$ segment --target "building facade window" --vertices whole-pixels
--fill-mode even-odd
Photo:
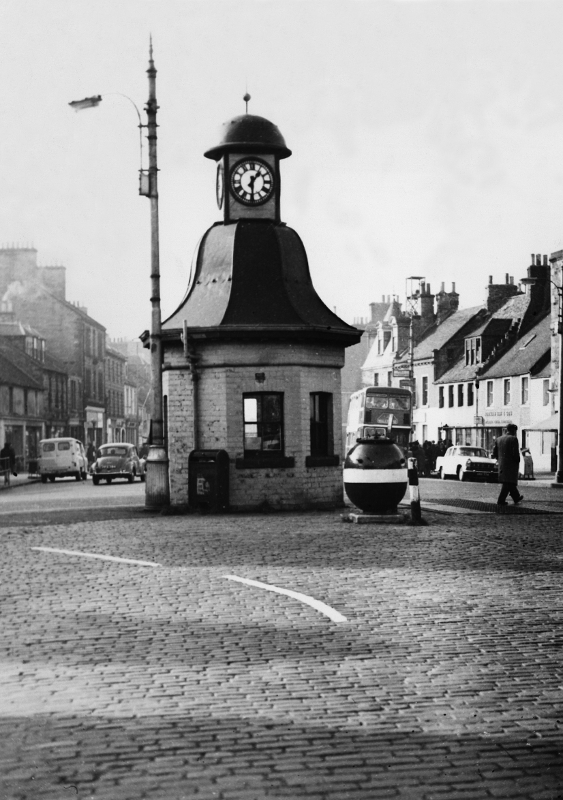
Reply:
[[[328,456],[333,454],[333,399],[332,394],[324,392],[310,393],[310,437],[311,455],[316,456]]]
[[[466,366],[477,364],[481,362],[481,341],[480,336],[465,340],[465,360]]]
[[[423,375],[422,379],[422,383],[421,398],[423,407],[428,405],[428,377]]]
[[[439,407],[442,408],[444,407],[444,386],[439,386]]]
[[[467,405],[469,406],[473,406],[474,404],[474,384],[472,383],[468,383],[467,386]]]
[[[387,384],[390,388],[392,385],[392,371],[389,371],[387,374]]]
[[[375,373],[373,377],[373,385],[375,386],[379,386],[379,374],[377,373]]]
[[[544,379],[543,382],[543,405],[545,406],[549,404],[549,379]]]
[[[450,407],[454,407],[454,387],[455,386],[452,385],[448,386],[448,406]]]
[[[511,379],[508,378],[503,380],[503,403],[506,407],[511,404]]]
[[[527,405],[529,401],[529,380],[528,376],[521,376],[521,405]]]
[[[464,386],[463,384],[459,384],[457,388],[458,390],[457,395],[458,393],[457,404],[459,406],[463,406],[464,404]]]
[[[494,402],[494,381],[487,381],[486,390],[486,403],[487,407],[491,407]]]
[[[283,455],[284,446],[283,393],[254,393],[243,395],[244,452],[245,458],[275,456]]]

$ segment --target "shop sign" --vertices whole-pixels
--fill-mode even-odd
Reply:
[[[393,377],[411,378],[412,374],[409,362],[395,362],[393,365]]]

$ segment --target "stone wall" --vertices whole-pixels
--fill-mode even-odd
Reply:
[[[266,503],[275,508],[335,507],[342,504],[342,466],[306,466],[306,459],[310,454],[310,392],[332,393],[334,453],[341,453],[341,390],[340,371],[343,361],[343,348],[326,345],[255,343],[250,344],[206,343],[197,345],[198,364],[195,384],[197,397],[196,413],[198,434],[197,449],[225,449],[230,457],[230,500],[232,508],[241,509],[257,508]],[[163,385],[166,398],[171,497],[172,504],[185,504],[188,500],[188,456],[196,446],[194,439],[194,381],[181,348],[166,346]],[[293,460],[293,466],[259,467],[244,460],[243,421],[243,392],[282,392],[284,396],[284,457]]]

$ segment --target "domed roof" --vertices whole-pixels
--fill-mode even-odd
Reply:
[[[220,159],[224,152],[274,152],[281,158],[285,158],[291,155],[291,150],[287,148],[284,138],[276,125],[261,116],[245,114],[229,120],[223,124],[221,142],[204,153],[205,157],[216,160]]]

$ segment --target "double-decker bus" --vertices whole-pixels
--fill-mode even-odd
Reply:
[[[347,421],[346,436],[346,453],[356,444],[357,439],[377,438],[381,436],[389,436],[403,449],[407,451],[411,435],[412,406],[410,389],[370,386],[351,394]]]

